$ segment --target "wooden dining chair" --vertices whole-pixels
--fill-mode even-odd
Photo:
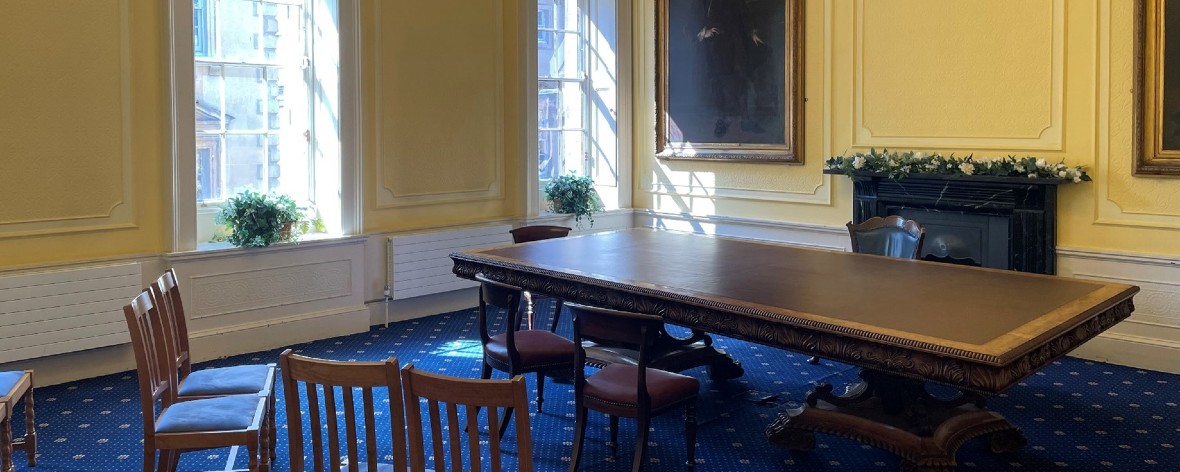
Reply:
[[[916,259],[920,257],[925,235],[925,229],[914,220],[908,220],[896,215],[892,215],[885,217],[872,217],[859,224],[855,224],[850,221],[846,224],[849,233],[852,251],[855,253],[870,254],[908,259]],[[810,364],[815,365],[820,364],[820,357],[813,356],[806,361]]]
[[[277,367],[274,363],[241,365],[192,370],[186,314],[175,272],[171,267],[153,282],[150,288],[156,301],[156,306],[162,317],[167,351],[170,358],[175,359],[174,366],[177,376],[178,385],[176,395],[179,401],[244,394],[254,394],[268,398],[268,428],[271,460],[275,458],[277,443],[275,423]]]
[[[550,239],[566,237],[572,229],[570,227],[550,225],[532,225],[520,227],[510,230],[515,244]],[[551,318],[549,331],[555,332],[558,324],[563,305],[563,300],[554,297],[554,309]],[[525,290],[524,294],[527,305],[528,312],[532,313],[534,295]]]
[[[493,369],[505,372],[510,376],[536,372],[537,412],[543,411],[545,375],[554,374],[568,378],[574,369],[574,343],[570,340],[546,330],[521,329],[523,312],[521,308],[522,292],[521,288],[489,279],[482,274],[476,274],[475,279],[481,283],[478,316],[479,329],[483,350],[482,379],[490,379]],[[502,329],[496,329],[497,334],[493,334],[493,318],[489,313],[491,307],[507,310]],[[502,434],[513,413],[511,406],[504,414],[500,428]]]
[[[407,471],[406,431],[400,368],[396,357],[382,362],[344,362],[300,356],[287,349],[280,355],[289,442],[290,466],[292,471],[346,471],[354,472]],[[386,455],[378,453],[378,436],[392,437],[391,464],[378,462]],[[305,427],[310,430],[312,454],[309,468],[304,451]],[[387,393],[388,407],[384,412],[377,409],[375,393]],[[389,430],[377,426],[377,418],[388,416]],[[338,414],[341,410],[344,414],[342,439]],[[358,409],[362,411],[363,425],[358,424]],[[364,456],[357,446],[364,442]],[[307,404],[301,405],[301,389]],[[346,455],[341,455],[341,444],[346,448]],[[356,390],[360,392],[360,405],[356,398]],[[305,426],[303,418],[310,420]]]
[[[504,466],[501,450],[505,432],[497,427],[499,408],[526,410],[528,405],[527,388],[523,376],[517,375],[509,380],[478,380],[453,377],[421,371],[409,364],[402,368],[402,384],[406,411],[410,462],[410,471],[425,472],[426,442],[421,405],[426,403],[430,427],[430,445],[434,460],[434,471],[484,471],[479,421],[481,407],[486,410],[488,438],[486,451],[491,472],[511,470],[522,472],[533,472],[532,440],[528,414],[518,414],[515,423],[515,430],[517,465],[509,470]],[[463,411],[464,423],[460,424],[460,405]],[[466,442],[461,436],[461,431],[466,433]]]
[[[150,472],[156,469],[156,451],[160,452],[159,471],[175,471],[182,452],[239,445],[244,445],[249,453],[248,470],[265,472],[269,470],[270,457],[267,453],[269,435],[267,421],[268,398],[253,394],[232,395],[179,402],[176,397],[176,371],[167,349],[162,319],[150,290],[145,290],[123,308],[131,338],[137,367],[143,423],[143,472]],[[156,406],[157,401],[160,405],[158,412]]]
[[[872,217],[859,224],[854,224],[850,221],[846,225],[850,236],[852,251],[856,253],[872,254],[910,259],[919,259],[925,235],[925,229],[914,220],[908,220],[896,215],[884,217]]]
[[[632,465],[633,472],[643,469],[649,427],[651,418],[683,407],[685,412],[686,467],[694,468],[696,431],[695,406],[699,389],[699,381],[692,377],[648,367],[651,347],[663,326],[663,319],[659,316],[617,311],[570,303],[567,307],[573,315],[577,365],[582,366],[586,360],[586,351],[582,346],[583,342],[590,341],[601,346],[620,346],[638,351],[638,364],[615,363],[603,367],[587,377],[582,368],[576,369],[574,386],[575,406],[575,438],[571,457],[570,472],[577,471],[580,462],[587,424],[587,410],[592,409],[609,415],[611,458],[617,453],[618,417],[636,418],[637,422],[635,449]]]
[[[33,468],[36,464],[36,452],[37,448],[36,433],[36,426],[33,395],[34,389],[32,369],[22,371],[8,371],[0,372],[0,415],[4,418],[0,427],[0,471],[8,472],[14,470],[12,455],[14,450],[22,450],[26,453],[28,466]],[[15,406],[23,399],[24,405],[25,435],[21,438],[14,438],[12,433],[11,424],[14,419]]]

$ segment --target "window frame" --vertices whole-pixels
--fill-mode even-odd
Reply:
[[[614,2],[616,35],[615,65],[616,89],[616,168],[617,186],[595,184],[601,195],[608,191],[614,195],[602,195],[608,210],[631,208],[633,191],[632,176],[634,145],[632,135],[633,111],[632,94],[624,92],[632,90],[633,59],[631,38],[634,34],[633,17],[642,18],[646,13],[637,3],[618,0],[580,0],[586,11],[594,11],[599,2]],[[529,41],[522,41],[519,52],[522,59],[522,84],[526,112],[524,136],[527,153],[526,177],[526,204],[528,215],[535,216],[547,211],[543,188],[547,180],[541,180],[539,173],[539,123],[538,110],[540,77],[538,60],[541,30],[538,26],[538,1],[520,2],[520,15]],[[586,132],[582,173],[592,173],[592,160],[588,154],[593,143],[593,127],[588,107],[583,107],[583,128]],[[581,79],[564,79],[570,82],[581,82],[583,91],[590,103],[593,82],[591,69],[586,68]],[[583,31],[579,32],[584,39],[589,33],[590,15],[582,15]],[[585,54],[583,68],[589,67],[589,43],[584,41]]]
[[[172,200],[170,247],[173,252],[198,250],[197,230],[199,213],[207,218],[214,210],[198,208],[196,174],[195,92],[193,78],[196,56],[194,48],[194,0],[172,0],[167,4],[171,28],[167,73],[169,78],[172,144],[171,172]],[[361,75],[359,55],[361,49],[359,0],[338,0],[340,79],[340,154],[341,196],[340,201],[341,235],[357,234],[361,230],[360,200],[358,174],[361,147],[360,110]]]

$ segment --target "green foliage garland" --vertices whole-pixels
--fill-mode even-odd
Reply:
[[[550,210],[556,213],[574,214],[577,226],[581,228],[581,221],[583,217],[587,218],[591,227],[595,224],[592,216],[594,212],[603,210],[604,206],[594,187],[593,179],[588,176],[581,176],[571,173],[554,178],[549,181],[544,189]]]
[[[296,224],[303,216],[293,199],[285,195],[263,194],[250,190],[246,190],[235,196],[228,199],[223,209],[215,217],[216,223],[230,226],[230,231],[226,238],[233,245],[243,247],[265,247],[277,242],[293,241],[298,238],[300,228]]]
[[[1050,163],[1042,158],[1031,157],[1018,158],[1014,156],[975,159],[972,155],[962,158],[937,154],[928,154],[916,151],[892,152],[886,149],[881,152],[870,149],[869,153],[858,153],[848,156],[835,156],[825,161],[825,169],[838,171],[850,176],[858,172],[863,172],[887,174],[891,179],[901,179],[909,175],[937,175],[1019,177],[1053,179],[1076,182],[1091,181],[1082,166],[1067,166],[1064,162]]]

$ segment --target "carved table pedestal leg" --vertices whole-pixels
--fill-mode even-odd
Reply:
[[[766,433],[770,442],[777,446],[793,450],[811,450],[815,447],[814,433],[821,433],[850,438],[893,452],[903,459],[902,470],[928,472],[956,470],[955,454],[961,445],[972,438],[988,435],[993,452],[1010,452],[1022,448],[1027,442],[1019,430],[1000,415],[985,409],[985,399],[981,395],[963,392],[951,399],[937,398],[928,392],[921,382],[876,371],[864,370],[861,374],[862,382],[848,387],[843,394],[835,395],[830,385],[818,385],[807,397],[807,405],[784,413],[768,427]]]

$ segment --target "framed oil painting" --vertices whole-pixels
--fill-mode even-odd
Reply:
[[[1135,6],[1135,40],[1134,131],[1133,145],[1134,175],[1180,176],[1180,0],[1137,0]]]
[[[801,140],[802,98],[802,0],[657,0],[656,77],[657,127],[656,157],[667,159],[715,160],[802,163]]]

